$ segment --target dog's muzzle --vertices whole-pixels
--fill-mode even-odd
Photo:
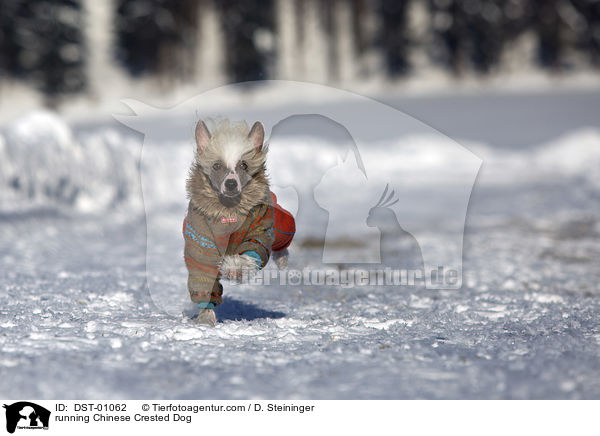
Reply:
[[[222,196],[229,197],[233,197],[238,196],[241,192],[241,186],[240,181],[238,176],[234,173],[227,176],[222,182],[220,192]]]

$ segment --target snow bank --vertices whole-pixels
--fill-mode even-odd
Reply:
[[[21,212],[41,207],[55,206],[61,209],[71,209],[83,212],[101,212],[124,203],[137,206],[141,204],[139,192],[139,177],[136,165],[136,146],[111,129],[107,128],[78,142],[68,125],[54,113],[46,111],[34,111],[13,122],[0,136],[0,209],[4,212]]]
[[[484,163],[479,181],[486,185],[515,186],[532,183],[538,183],[546,181],[556,182],[562,179],[569,179],[576,178],[594,188],[600,187],[600,174],[598,170],[600,166],[600,131],[593,128],[586,128],[573,131],[547,143],[518,150],[498,150],[483,144],[466,144],[468,148],[483,159]]]
[[[359,151],[367,169],[366,180],[356,183],[362,176],[358,171],[350,170],[343,160],[353,161],[352,153],[346,155],[338,145],[303,137],[283,137],[271,142],[268,163],[271,182],[282,204],[291,210],[298,209],[298,199],[314,193],[318,202],[330,201],[347,201],[347,197],[333,190],[321,189],[337,184],[345,187],[356,186],[352,200],[359,207],[374,206],[388,182],[403,202],[422,199],[425,194],[442,190],[447,193],[449,205],[453,200],[453,192],[467,179],[472,167],[468,162],[457,158],[456,150],[448,145],[453,141],[422,135],[415,135],[370,143],[368,148]],[[592,128],[574,131],[548,143],[516,150],[499,149],[480,143],[464,143],[465,147],[484,161],[475,184],[481,189],[512,188],[516,190],[529,186],[543,184],[550,186],[561,183],[565,186],[579,186],[592,193],[600,187],[600,131]],[[147,206],[185,208],[185,178],[194,146],[190,143],[173,143],[164,148],[151,145],[144,145],[143,172],[144,193]],[[323,200],[323,193],[332,197]]]
[[[140,144],[135,140],[107,127],[76,138],[67,124],[54,113],[43,111],[35,111],[17,120],[0,133],[0,209],[4,212],[25,211],[33,208],[49,206],[89,213],[97,213],[121,207],[140,208],[142,204],[138,163]],[[594,189],[600,187],[600,131],[591,128],[572,132],[549,143],[516,151],[492,148],[484,144],[466,143],[466,147],[484,161],[477,182],[481,187],[510,186],[518,187],[524,184],[551,182],[574,178]],[[414,135],[373,142],[359,153],[366,166],[368,179],[366,201],[377,201],[387,183],[395,184],[396,190],[420,192],[441,187],[447,188],[466,174],[472,167],[459,161],[450,144],[455,144],[452,140],[425,135]],[[335,170],[342,160],[355,157],[342,153],[339,145],[317,140],[291,136],[272,139],[268,166],[272,182],[283,194],[282,203],[291,209],[298,207],[295,192],[312,191],[324,174],[334,174],[339,184],[349,186],[356,182],[356,172]],[[146,208],[185,208],[185,180],[193,152],[193,145],[191,141],[144,145],[141,166]],[[285,192],[286,186],[294,189]]]

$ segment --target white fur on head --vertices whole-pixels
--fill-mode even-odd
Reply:
[[[220,270],[222,277],[230,280],[239,281],[246,275],[249,276],[256,272],[259,266],[257,259],[250,256],[237,254],[235,255],[226,255],[223,260],[220,266]]]
[[[243,157],[251,169],[258,169],[264,162],[266,158],[266,147],[263,147],[264,137],[264,126],[259,122],[255,122],[250,132],[245,121],[233,122],[225,119],[215,123],[211,135],[203,121],[199,121],[196,128],[197,158],[198,162],[208,162],[220,160],[230,169],[234,170],[237,164]]]

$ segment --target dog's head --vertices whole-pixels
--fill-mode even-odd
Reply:
[[[201,171],[223,206],[230,208],[238,206],[242,200],[245,189],[257,175],[264,176],[266,155],[266,148],[264,144],[264,126],[259,122],[255,122],[249,131],[245,122],[235,123],[224,121],[219,122],[211,134],[204,121],[199,121],[195,130],[196,149],[195,170]]]

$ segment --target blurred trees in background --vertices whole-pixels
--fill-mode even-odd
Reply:
[[[85,74],[83,69],[86,46],[82,31],[83,21],[79,0],[2,0],[0,11],[0,74],[30,82],[47,96],[50,104],[57,95],[82,91],[85,85]]]
[[[336,83],[344,78],[380,80],[418,72],[425,68],[439,68],[457,76],[470,72],[484,74],[499,70],[512,63],[521,68],[532,66],[558,71],[600,65],[600,0],[266,0],[106,0],[106,6],[95,4],[95,8],[111,8],[111,59],[132,77],[154,76],[186,82],[203,81],[209,70],[223,82],[278,78],[292,78]],[[51,99],[58,95],[81,92],[86,89],[86,62],[96,48],[88,36],[86,23],[96,17],[86,15],[85,0],[2,0],[0,11],[0,77],[22,80],[35,86]]]
[[[130,74],[137,76],[149,73],[158,74],[170,74],[171,66],[177,64],[179,60],[175,57],[177,53],[177,47],[186,43],[186,36],[190,34],[190,30],[196,27],[196,16],[197,2],[193,1],[165,0],[120,0],[116,5],[115,27],[116,37],[115,53],[119,62]]]
[[[409,61],[408,54],[411,48],[412,41],[407,27],[408,3],[410,2],[393,0],[380,0],[377,12],[380,17],[380,31],[375,42],[382,49],[385,59],[385,65],[388,73],[392,76],[396,76],[404,74],[408,71],[409,65]]]
[[[514,3],[509,0],[467,0],[463,1],[449,0],[430,0],[430,7],[432,18],[432,27],[438,46],[433,55],[434,61],[446,65],[456,74],[460,73],[471,68],[479,72],[486,72],[499,62],[504,46],[511,43],[512,39],[528,29],[523,16],[526,12],[522,9],[526,2],[518,2],[517,9],[511,9]]]
[[[269,67],[272,63],[273,34],[275,30],[274,13],[274,2],[270,0],[263,1],[257,0],[222,0],[217,3],[225,38],[226,60],[226,67],[230,80],[236,82],[265,79],[269,78]]]

